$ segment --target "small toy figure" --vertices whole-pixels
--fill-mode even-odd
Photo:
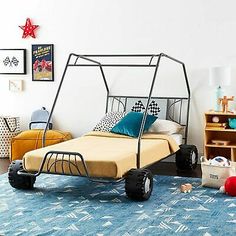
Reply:
[[[192,185],[189,183],[185,183],[187,184],[182,184],[180,187],[180,191],[183,193],[190,193],[192,190]]]
[[[233,101],[234,100],[234,96],[229,97],[225,96],[222,97],[224,98],[219,98],[218,103],[219,105],[222,104],[222,112],[226,113],[231,111],[228,110],[228,103],[229,101]]]
[[[220,192],[225,193],[233,197],[236,197],[236,176],[230,176],[232,177],[228,177],[224,185],[225,186],[220,187]]]

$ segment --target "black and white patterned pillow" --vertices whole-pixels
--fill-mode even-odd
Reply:
[[[127,114],[124,112],[108,112],[100,121],[95,127],[93,130],[94,131],[110,132],[113,127]]]

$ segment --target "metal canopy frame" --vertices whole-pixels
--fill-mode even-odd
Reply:
[[[106,104],[106,113],[108,109],[108,101],[110,97],[121,97],[119,96],[110,95],[110,91],[107,82],[103,68],[106,67],[144,67],[155,68],[148,96],[147,97],[147,104],[144,113],[138,137],[137,152],[137,158],[136,160],[137,168],[140,168],[140,159],[141,145],[141,141],[148,112],[148,107],[150,103],[151,97],[152,99],[153,88],[156,82],[157,74],[161,59],[164,57],[172,61],[181,65],[182,67],[188,96],[180,98],[178,99],[186,99],[188,103],[187,106],[187,117],[185,131],[186,132],[185,139],[185,143],[187,142],[188,124],[189,119],[190,97],[190,90],[185,64],[181,61],[174,58],[163,53],[157,54],[117,54],[97,55],[93,54],[89,55],[84,54],[82,55],[71,53],[68,58],[56,95],[50,112],[46,126],[43,133],[42,143],[45,147],[46,133],[49,127],[50,121],[52,117],[63,83],[68,67],[99,67],[103,80],[106,90],[107,95]],[[117,64],[115,63],[103,64],[93,58],[110,58],[112,57],[121,57],[128,58],[126,57],[135,58],[149,58],[149,64]],[[86,64],[82,64],[78,63],[79,58],[88,63]],[[75,59],[73,63],[71,62],[72,56]],[[153,63],[155,57],[157,59],[156,63]],[[44,163],[46,159],[46,154],[44,161]]]

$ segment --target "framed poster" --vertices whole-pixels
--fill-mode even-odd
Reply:
[[[26,74],[26,49],[0,49],[0,74]]]
[[[54,72],[53,53],[53,44],[39,44],[35,45],[32,45],[32,80],[35,81],[54,81]]]

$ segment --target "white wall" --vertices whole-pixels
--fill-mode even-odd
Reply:
[[[236,16],[235,12],[236,2],[232,0],[223,1],[209,0],[178,0],[174,1],[168,0],[116,0],[71,0],[67,1],[63,0],[13,0],[11,1],[2,1],[0,5],[0,23],[1,29],[0,48],[27,48],[27,75],[21,76],[0,75],[0,115],[20,115],[22,122],[22,129],[26,128],[32,111],[44,105],[50,109],[69,52],[102,54],[123,53],[155,53],[164,52],[182,60],[186,63],[192,94],[189,137],[189,142],[197,144],[202,150],[203,138],[203,112],[213,107],[213,89],[208,86],[208,68],[215,65],[230,65],[234,69],[236,62]],[[81,74],[69,73],[67,79],[67,83],[63,89],[63,96],[64,100],[59,102],[55,117],[60,129],[68,129],[75,135],[79,135],[88,130],[93,126],[103,113],[104,109],[104,88],[97,81],[93,74],[88,74],[82,70]],[[55,83],[31,82],[31,44],[38,43],[53,43],[55,47]],[[31,18],[35,24],[40,24],[36,39],[29,38],[21,39],[22,31],[18,26],[24,24],[27,17]],[[8,81],[12,78],[24,79],[24,92],[15,94],[8,91]],[[91,99],[92,95],[96,99],[95,106],[95,114],[92,114],[91,110],[86,108],[85,99]],[[236,95],[235,71],[232,75],[232,89],[227,93]],[[114,90],[119,90],[114,80],[109,82]],[[171,83],[170,89],[174,92],[176,87]]]

